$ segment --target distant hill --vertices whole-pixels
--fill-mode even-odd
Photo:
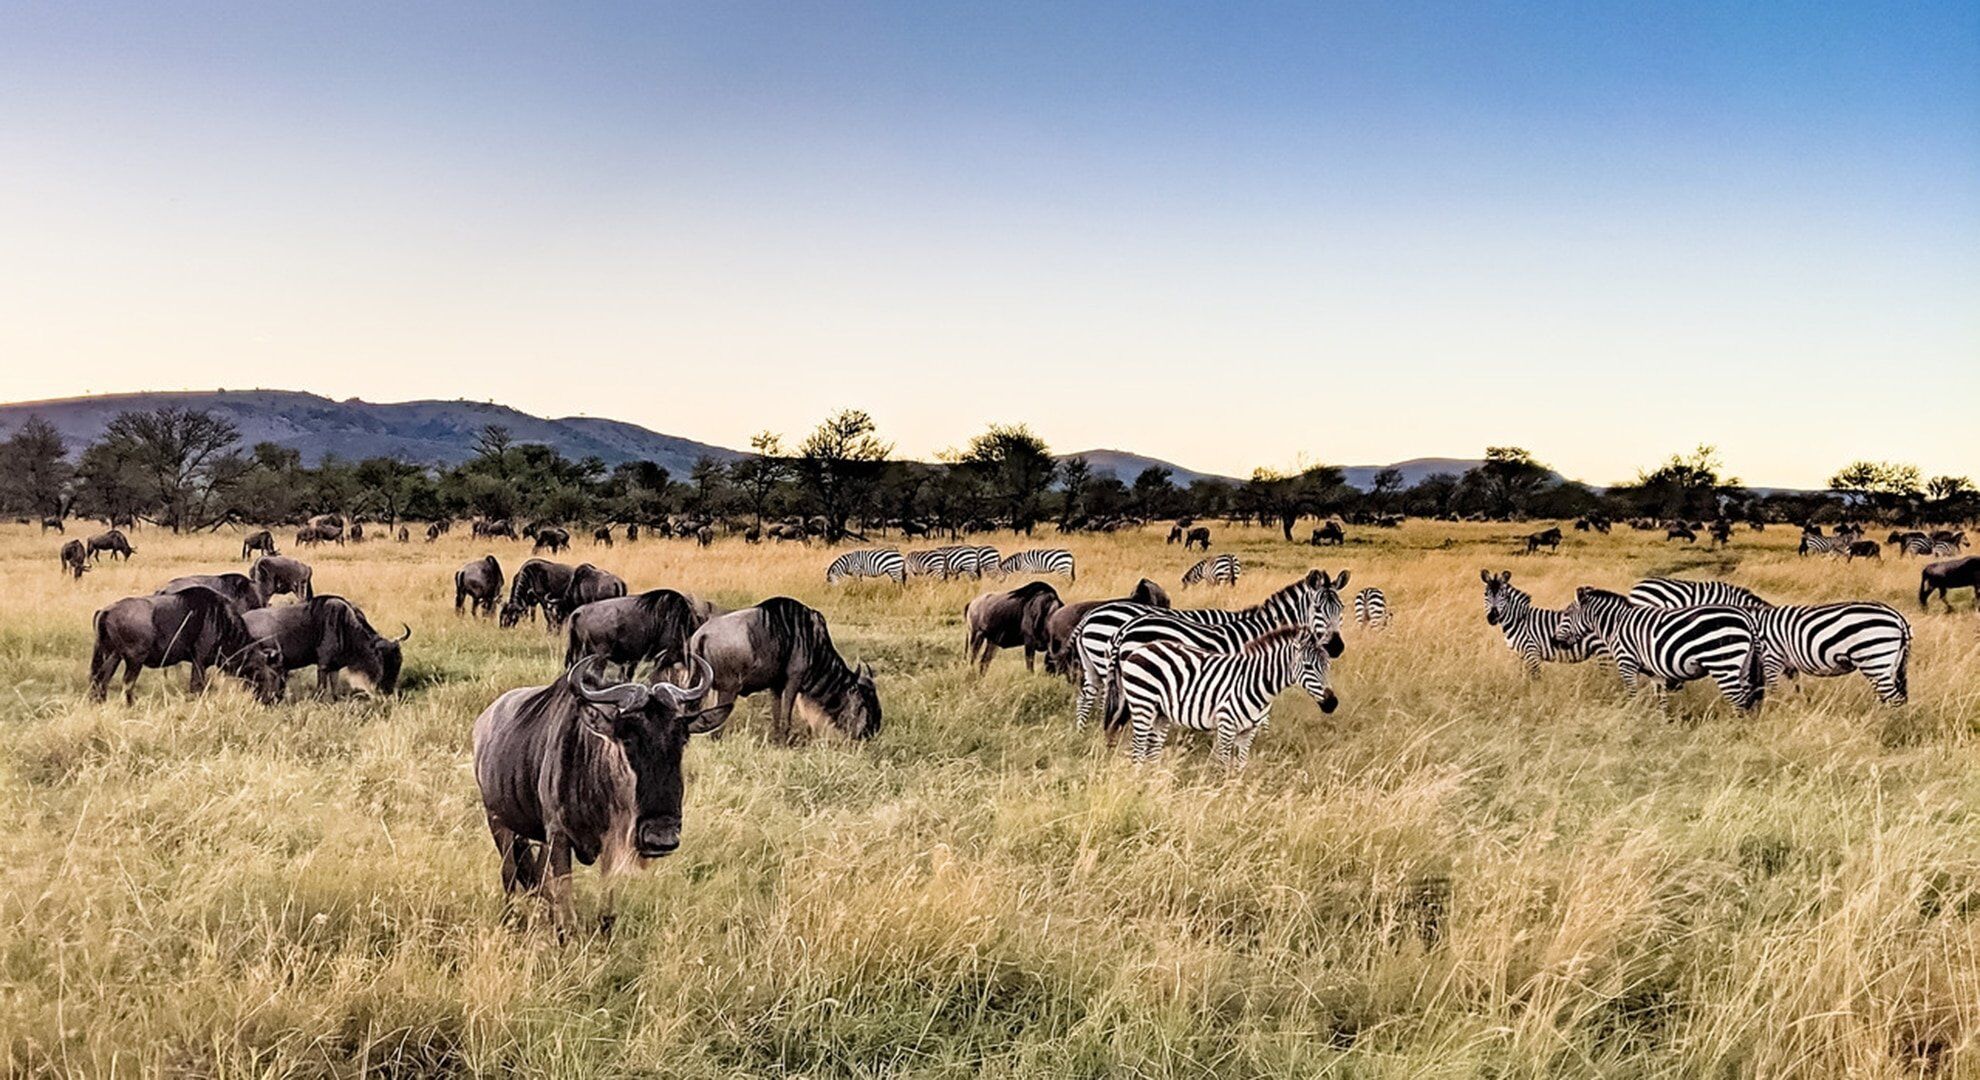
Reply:
[[[1481,459],[1467,459],[1427,457],[1406,460],[1389,465],[1358,465],[1344,467],[1347,484],[1365,491],[1371,489],[1376,474],[1384,468],[1396,468],[1402,473],[1404,488],[1412,486],[1429,476],[1441,473],[1459,476],[1483,463]]]
[[[1063,461],[1072,458],[1085,458],[1095,476],[1111,476],[1131,485],[1139,474],[1149,467],[1166,468],[1172,472],[1171,483],[1183,488],[1200,479],[1216,479],[1238,484],[1238,479],[1213,474],[1198,472],[1170,462],[1125,451],[1109,449],[1095,449],[1057,455],[1058,460]]]
[[[239,427],[245,447],[268,440],[300,451],[306,463],[315,464],[328,454],[350,459],[387,455],[427,464],[454,465],[471,457],[474,438],[487,424],[505,425],[518,442],[547,444],[574,459],[595,455],[611,464],[640,459],[654,460],[682,478],[703,454],[726,462],[745,455],[731,449],[655,432],[635,424],[585,417],[546,419],[504,406],[468,401],[367,402],[357,399],[338,401],[305,392],[275,390],[223,391],[134,393],[0,405],[0,435],[11,432],[30,415],[40,415],[61,432],[73,449],[98,437],[111,419],[120,412],[174,406],[205,409],[227,417]]]

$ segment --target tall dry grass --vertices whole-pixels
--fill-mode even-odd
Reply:
[[[626,888],[616,935],[557,946],[543,930],[507,926],[467,759],[470,720],[499,691],[554,676],[560,643],[453,617],[450,572],[486,547],[466,539],[311,551],[319,588],[356,598],[380,625],[412,624],[404,695],[396,702],[301,700],[267,711],[231,685],[189,701],[181,674],[146,673],[136,708],[82,700],[91,610],[179,573],[228,567],[237,537],[137,534],[138,558],[72,582],[57,575],[54,540],[14,526],[0,531],[0,816],[0,1059],[14,1075],[649,1074],[695,1076],[1900,1076],[1971,1073],[1980,1002],[1980,784],[1973,730],[1980,713],[1980,618],[1915,613],[1916,562],[1846,565],[1793,557],[1784,532],[1739,536],[1731,552],[1672,548],[1643,536],[1571,537],[1560,556],[1512,557],[1511,528],[1414,523],[1329,552],[1285,545],[1264,530],[1216,530],[1248,567],[1235,598],[1202,591],[1184,601],[1253,600],[1313,564],[1386,589],[1397,619],[1385,633],[1355,633],[1334,672],[1344,706],[1330,718],[1288,693],[1245,775],[1228,781],[1187,738],[1160,768],[1138,770],[1070,731],[1070,689],[1004,657],[979,681],[962,664],[963,582],[825,589],[823,549],[663,542],[580,551],[641,587],[678,586],[734,606],[783,592],[823,608],[842,649],[879,669],[888,723],[873,743],[786,749],[761,740],[759,704],[726,741],[694,743],[683,849]],[[1914,617],[1912,705],[1886,711],[1861,679],[1820,681],[1741,720],[1700,687],[1679,695],[1675,718],[1621,699],[1611,671],[1552,667],[1532,686],[1483,617],[1478,568],[1506,568],[1542,602],[1560,602],[1578,582],[1624,585],[1650,571],[1721,573],[1779,599],[1883,598]],[[1068,596],[1117,595],[1144,573],[1170,582],[1191,560],[1153,533],[1072,539],[1083,572]],[[579,872],[581,914],[597,883]],[[510,569],[525,551],[493,544]]]

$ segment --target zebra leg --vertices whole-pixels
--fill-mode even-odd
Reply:
[[[1531,681],[1537,681],[1541,676],[1542,660],[1536,648],[1523,651],[1521,655],[1526,676]]]
[[[1213,760],[1224,767],[1228,771],[1231,767],[1235,751],[1236,734],[1234,721],[1226,714],[1220,712],[1216,724],[1213,751]]]

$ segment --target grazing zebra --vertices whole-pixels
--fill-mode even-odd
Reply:
[[[992,546],[980,546],[975,548],[978,577],[991,576],[1000,578],[1004,576],[1001,554],[997,548]]]
[[[949,576],[948,560],[951,553],[956,550],[953,546],[911,551],[906,556],[906,569],[909,577],[939,576],[945,579]]]
[[[1930,552],[1931,556],[1939,558],[1948,558],[1958,555],[1963,549],[1964,535],[1960,534],[1957,538],[1949,540],[1945,539],[1933,540]]]
[[[1563,615],[1559,610],[1533,607],[1530,595],[1510,585],[1511,571],[1496,574],[1481,569],[1480,574],[1485,586],[1486,622],[1500,629],[1509,648],[1521,657],[1529,678],[1538,680],[1543,662],[1578,663],[1605,651],[1599,638],[1591,634],[1582,636],[1567,645],[1557,642],[1555,635]]]
[[[906,579],[906,561],[897,549],[864,549],[847,552],[834,560],[827,569],[825,579],[828,586],[850,578],[890,578],[898,584],[904,584]]]
[[[1208,583],[1235,586],[1242,571],[1239,559],[1234,555],[1225,553],[1200,560],[1183,574],[1180,584],[1187,586]]]
[[[1369,587],[1361,590],[1354,596],[1353,607],[1355,620],[1358,625],[1370,628],[1383,628],[1389,624],[1389,615],[1385,595],[1379,588]]]
[[[1138,763],[1158,759],[1170,725],[1215,733],[1214,759],[1228,767],[1245,768],[1254,736],[1267,725],[1272,700],[1289,685],[1300,684],[1325,714],[1333,712],[1339,703],[1329,684],[1329,660],[1319,642],[1304,628],[1286,627],[1249,641],[1234,653],[1205,652],[1178,641],[1156,641],[1123,652],[1119,659],[1122,708],[1132,729],[1132,759]]]
[[[1631,602],[1645,606],[1670,609],[1705,606],[1729,606],[1759,608],[1772,607],[1770,603],[1744,587],[1725,582],[1662,577],[1655,577],[1639,581],[1626,596]]]
[[[1797,554],[1805,556],[1812,553],[1834,555],[1845,554],[1853,538],[1851,534],[1839,532],[1837,536],[1827,537],[1817,533],[1803,532]]]
[[[1001,574],[1005,576],[1023,573],[1046,574],[1059,574],[1069,581],[1075,580],[1075,560],[1071,552],[1064,549],[1031,549],[1014,553],[1003,559],[1000,565]]]
[[[1746,713],[1758,708],[1765,693],[1762,647],[1753,609],[1728,606],[1712,606],[1665,609],[1637,605],[1621,594],[1585,586],[1578,588],[1575,601],[1565,609],[1554,636],[1557,645],[1570,644],[1593,632],[1615,659],[1626,693],[1634,694],[1639,674],[1650,676],[1664,693],[1692,680],[1711,676],[1727,700]]]
[[[1859,670],[1871,682],[1880,700],[1891,705],[1903,705],[1907,699],[1907,666],[1911,629],[1905,617],[1886,604],[1867,602],[1846,602],[1817,605],[1772,607],[1754,613],[1764,646],[1763,668],[1767,687],[1771,690],[1783,676],[1791,678],[1799,674],[1830,678]]]
[[[1311,622],[1330,656],[1339,656],[1345,648],[1338,631],[1343,608],[1339,593],[1349,580],[1347,570],[1332,580],[1325,571],[1316,569],[1252,607],[1235,611],[1213,610],[1170,610],[1119,599],[1100,603],[1085,615],[1073,633],[1073,647],[1081,677],[1075,716],[1076,727],[1084,728],[1095,702],[1101,700],[1112,684],[1112,666],[1117,642],[1131,625],[1138,636],[1151,638],[1165,632],[1199,648],[1227,651],[1274,629]],[[1220,629],[1229,634],[1211,636]]]
[[[991,554],[992,567],[995,563],[995,550],[969,545],[963,545],[943,549],[944,557],[945,577],[957,577],[965,575],[981,578],[985,569],[984,560],[986,551]]]

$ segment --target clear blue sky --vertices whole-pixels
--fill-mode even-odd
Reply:
[[[764,426],[797,435],[835,406],[867,407],[906,454],[956,445],[990,421],[1027,421],[1059,449],[1121,446],[1223,473],[1305,460],[1360,464],[1518,442],[1569,474],[1609,483],[1675,450],[1710,440],[1749,483],[1814,484],[1854,456],[1894,457],[1936,472],[1980,473],[1980,4],[1897,4],[680,5],[10,4],[0,17],[0,399],[137,389],[269,385],[385,400],[465,395],[552,414],[603,414],[734,446]]]

